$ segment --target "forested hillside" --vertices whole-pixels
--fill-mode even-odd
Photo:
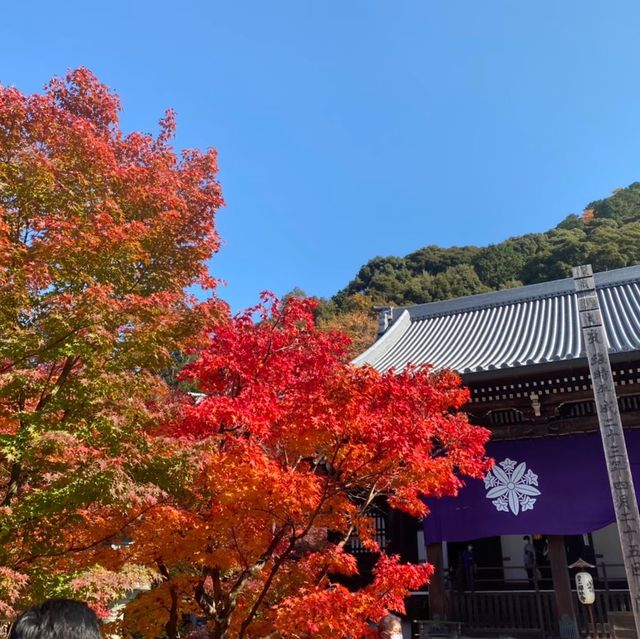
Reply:
[[[626,188],[615,191],[610,197],[590,203],[581,215],[570,215],[554,228],[544,233],[534,233],[510,238],[500,243],[484,247],[468,246],[445,248],[433,245],[422,248],[404,257],[375,257],[362,267],[355,278],[333,298],[337,310],[347,311],[353,294],[368,296],[372,302],[398,305],[428,302],[556,279],[569,276],[571,266],[590,262],[596,272],[640,263],[640,182],[635,182]]]
[[[640,181],[626,188],[616,190],[610,197],[588,204],[581,215],[570,215],[554,228],[544,233],[534,233],[510,238],[500,243],[484,247],[468,246],[445,248],[434,245],[424,247],[404,257],[375,257],[362,267],[354,279],[330,300],[322,300],[318,312],[318,321],[329,327],[339,328],[350,334],[354,341],[352,354],[360,353],[375,340],[375,318],[370,309],[374,304],[403,305],[435,301],[568,277],[572,266],[591,262],[595,271],[609,270],[640,263]]]

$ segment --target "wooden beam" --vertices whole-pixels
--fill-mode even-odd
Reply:
[[[525,411],[531,407],[531,401],[529,397],[521,398],[496,399],[489,401],[481,401],[469,402],[463,409],[475,414],[482,415],[494,410],[509,408]],[[537,389],[539,399],[542,404],[547,404],[553,406],[557,406],[563,403],[577,401],[593,399],[593,392],[591,388],[591,379],[579,383],[588,385],[586,390],[573,391],[569,392],[544,393]],[[640,394],[640,384],[636,383],[626,383],[624,384],[616,384],[616,389],[619,397],[627,395],[635,395]],[[636,363],[633,368],[637,367]]]
[[[490,426],[493,441],[552,436],[579,434],[593,432],[599,432],[599,424],[596,416],[584,416],[580,417],[561,419],[534,425],[526,422],[508,425]],[[640,428],[640,412],[630,412],[622,415],[622,421],[625,429]]]
[[[549,555],[555,598],[560,635],[561,639],[574,639],[578,637],[578,628],[573,607],[570,579],[567,563],[564,536],[560,535],[553,535],[548,537],[549,543]]]
[[[444,575],[443,552],[442,543],[433,543],[427,545],[427,560],[434,568],[434,573],[428,586],[430,619],[438,619],[443,620],[448,618],[447,602]]]

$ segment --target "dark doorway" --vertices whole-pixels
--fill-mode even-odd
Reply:
[[[589,563],[596,564],[596,559],[591,534],[586,535],[569,535],[565,536],[565,544],[567,555],[567,563],[570,565],[579,559],[583,559]]]
[[[590,533],[586,535],[571,535],[565,536],[565,545],[567,556],[567,565],[571,565],[575,562],[581,559],[592,565],[596,565],[597,561],[593,543],[592,535]],[[585,570],[591,574],[594,581],[598,582],[598,573],[596,568],[591,569],[587,568],[578,568],[569,570],[572,578],[573,578],[577,572]]]
[[[534,534],[531,539],[535,551],[536,573],[538,582],[537,586],[541,589],[552,589],[553,585],[550,562],[549,547],[549,541],[547,535]]]
[[[451,587],[458,590],[493,590],[502,587],[504,580],[502,549],[500,536],[471,540],[464,542],[447,542],[449,573],[451,577]],[[475,566],[472,583],[469,583],[468,568],[464,565],[468,564],[468,546],[472,547],[473,562]]]

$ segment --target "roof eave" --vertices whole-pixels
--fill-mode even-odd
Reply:
[[[532,364],[524,364],[513,367],[498,368],[480,371],[458,372],[465,384],[485,384],[495,380],[512,379],[522,377],[530,377],[538,375],[543,375],[554,372],[582,369],[588,370],[588,361],[586,357],[568,359]],[[624,352],[610,353],[610,360],[612,364],[622,364],[628,362],[640,362],[640,350],[633,350]]]
[[[391,350],[409,327],[411,322],[411,318],[408,311],[404,310],[394,321],[392,325],[382,334],[376,342],[365,351],[350,362],[356,366],[374,365]]]

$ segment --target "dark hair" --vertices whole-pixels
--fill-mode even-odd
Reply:
[[[99,623],[96,615],[84,602],[62,599],[50,599],[38,605],[33,606],[24,611],[12,625],[8,639],[100,639]]]
[[[530,541],[530,537],[528,535],[524,535],[522,539],[525,540]]]

